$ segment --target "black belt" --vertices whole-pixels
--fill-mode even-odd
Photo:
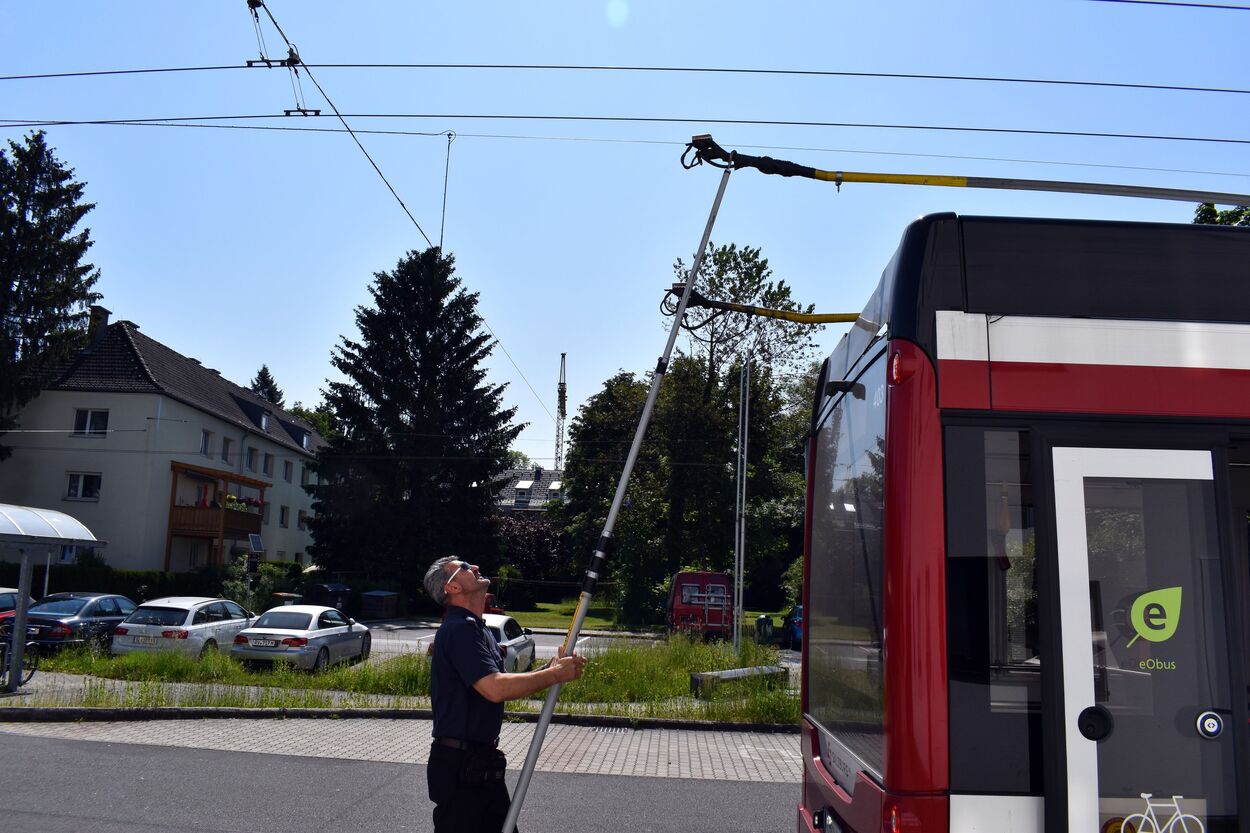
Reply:
[[[434,744],[467,751],[473,749],[492,748],[497,748],[498,742],[498,737],[489,742],[468,741],[449,737],[439,737],[434,739]]]

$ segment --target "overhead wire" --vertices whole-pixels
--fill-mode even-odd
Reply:
[[[743,149],[824,153],[837,153],[879,156],[938,159],[964,161],[982,161],[1040,165],[1231,177],[1250,177],[1250,173],[1087,162],[974,155],[926,153],[922,152],[870,150],[859,148],[838,148],[805,146],[740,144]],[[498,133],[466,133],[447,130],[431,131],[355,128],[357,134],[420,137],[444,136],[450,133],[459,138],[653,145],[671,147],[686,147],[687,141],[608,137],[568,136]],[[347,133],[341,128],[298,127],[284,125],[218,124],[151,122],[123,123],[106,123],[99,126],[148,127],[317,133]],[[30,126],[30,120],[0,119],[0,129],[7,127]],[[67,122],[41,122],[41,126],[76,126]]]
[[[1101,88],[1132,90],[1250,95],[1250,89],[1070,79],[1058,79],[1003,76],[955,75],[931,73],[907,73],[769,68],[621,65],[449,63],[307,63],[300,60],[305,69],[383,69],[608,72],[634,73],[721,74],[792,77],[865,78],[869,79],[945,81]],[[243,64],[227,64],[184,67],[169,67],[36,73],[0,76],[0,81],[11,81],[95,77],[118,75],[207,72],[256,69]],[[1143,2],[1147,0],[1100,0],[1104,2]],[[1193,3],[1212,9],[1221,7]],[[1233,9],[1246,9],[1241,6],[1227,6]]]
[[[1000,128],[996,127],[869,122],[836,122],[784,119],[745,119],[706,117],[676,117],[451,113],[354,113],[344,116],[335,112],[346,127],[346,118],[363,119],[530,121],[560,121],[600,123],[677,124],[831,128],[947,132],[981,134],[1120,139],[1241,145],[1250,145],[1250,139],[1225,137],[1097,131],[1055,130],[1036,128]],[[6,126],[18,128],[52,126],[166,123],[182,123],[283,118],[276,114],[234,114],[232,115],[153,117],[121,119],[0,119]],[[355,138],[355,132],[348,126],[346,131]],[[324,118],[324,115],[312,114],[308,118]]]
[[[295,46],[285,34],[267,6],[262,1],[255,4],[263,9],[288,47],[291,57],[299,64],[304,66],[307,75],[375,171],[408,217],[429,245],[433,247],[433,243],[363,144],[353,131],[346,119],[299,56]],[[304,113],[312,118],[321,114],[313,114]]]
[[[1250,11],[1250,6],[1226,4],[1217,4],[1194,2],[1180,2],[1180,0],[1092,0],[1096,2],[1105,2],[1146,5],[1169,6],[1191,8],[1205,8],[1221,10],[1229,10]]]

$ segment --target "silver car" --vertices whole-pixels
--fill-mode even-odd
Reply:
[[[368,658],[371,648],[371,637],[367,627],[354,621],[335,608],[309,605],[286,605],[266,611],[248,628],[235,636],[230,651],[232,656],[246,663],[284,661],[305,670],[321,670],[339,661]]]
[[[513,617],[503,615],[486,613],[483,617],[486,627],[492,634],[499,645],[506,672],[529,671],[535,662],[536,648],[531,629],[522,629]]]
[[[253,623],[253,615],[237,603],[226,599],[201,597],[167,597],[146,602],[136,608],[113,630],[110,648],[112,654],[118,655],[136,652],[175,651],[197,657],[211,651],[230,646],[236,634]]]

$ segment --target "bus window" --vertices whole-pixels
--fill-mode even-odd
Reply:
[[[861,396],[847,393],[819,426],[813,484],[813,509],[811,534],[809,606],[805,611],[808,645],[808,717],[836,738],[855,759],[841,761],[832,768],[848,779],[855,769],[865,769],[880,780],[883,770],[882,583],[883,545],[885,401],[871,392],[884,390],[886,361],[881,357],[859,377]]]
[[[1038,601],[1035,566],[1034,514],[1028,431],[951,427],[946,430],[946,474],[948,629],[951,791],[964,793],[1041,794],[1041,667],[1038,649]]]

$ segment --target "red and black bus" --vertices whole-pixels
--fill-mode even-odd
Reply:
[[[1250,228],[982,217],[938,214],[909,225],[865,311],[824,364],[816,390],[808,458],[802,695],[804,778],[796,829],[851,833],[1134,833],[1250,831],[1247,628],[1250,593]]]

